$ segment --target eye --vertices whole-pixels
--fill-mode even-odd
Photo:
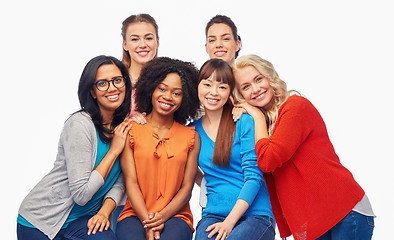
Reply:
[[[243,85],[241,88],[242,91],[245,91],[249,89],[250,85]]]
[[[108,83],[106,80],[100,80],[96,82],[97,87],[101,88],[102,87],[106,87]]]
[[[140,39],[138,38],[134,37],[130,39],[132,42],[138,41]]]
[[[223,90],[227,90],[228,87],[225,85],[221,85],[220,84],[219,89]]]
[[[207,87],[211,87],[211,84],[209,83],[204,83],[203,86]]]
[[[114,83],[115,84],[119,84],[123,82],[123,77],[116,77],[113,79]]]
[[[182,96],[182,92],[178,91],[177,91],[173,93],[175,97],[176,96],[178,97],[181,96]]]
[[[150,41],[153,40],[153,37],[146,37],[146,40]]]
[[[258,77],[258,79],[257,77],[255,81],[258,83],[264,80],[264,77]]]

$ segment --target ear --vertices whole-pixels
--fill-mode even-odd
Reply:
[[[240,44],[241,44],[240,40],[237,40],[236,43],[236,53],[240,48]]]
[[[123,49],[126,51],[128,51],[127,43],[124,41],[123,42]]]
[[[98,98],[97,97],[93,89],[91,89],[90,92],[93,98],[94,99]]]
[[[205,47],[206,53],[209,55],[207,44],[206,42]]]

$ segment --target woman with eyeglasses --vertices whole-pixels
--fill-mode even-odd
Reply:
[[[58,145],[58,153],[52,169],[30,192],[23,201],[20,207],[17,222],[17,236],[19,240],[76,239],[116,239],[114,232],[109,229],[110,223],[108,218],[124,194],[125,189],[123,177],[118,157],[124,148],[129,130],[132,126],[124,121],[130,111],[131,85],[127,68],[116,58],[108,56],[97,56],[89,61],[83,71],[79,82],[78,93],[81,110],[74,113],[66,120]]]

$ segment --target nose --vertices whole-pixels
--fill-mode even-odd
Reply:
[[[165,91],[163,94],[163,98],[167,100],[171,100],[172,98],[172,96],[171,91]]]
[[[257,85],[253,83],[254,84],[251,84],[253,94],[254,93],[255,93],[259,91],[260,90],[258,86]]]
[[[223,45],[223,43],[221,39],[219,39],[215,41],[215,47],[218,48],[222,47]]]
[[[218,93],[217,88],[216,87],[212,87],[210,90],[211,95],[215,95],[215,97]]]
[[[143,39],[139,42],[139,44],[140,42],[139,47],[143,48],[147,46],[145,39]]]
[[[106,91],[113,91],[117,89],[115,86],[114,81],[113,80],[109,82],[108,90]]]

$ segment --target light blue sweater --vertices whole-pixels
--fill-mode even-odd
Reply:
[[[191,124],[195,126],[201,138],[201,148],[199,156],[199,166],[203,172],[207,182],[206,186],[207,190],[207,204],[202,214],[204,216],[210,214],[222,216],[227,216],[230,212],[238,199],[244,199],[250,206],[243,216],[256,215],[264,215],[273,218],[268,192],[263,178],[263,174],[258,167],[256,162],[257,158],[254,148],[255,144],[254,131],[254,122],[252,117],[247,114],[243,114],[237,123],[229,166],[223,167],[213,165],[212,160],[215,142],[210,139],[203,128],[201,119],[200,119]]]
[[[53,168],[31,191],[22,202],[19,210],[19,214],[30,223],[52,239],[54,238],[65,222],[75,204],[83,206],[88,202],[104,183],[102,176],[94,169],[97,153],[97,135],[95,127],[90,117],[87,113],[79,112],[74,114],[67,120],[65,124],[59,140],[57,157]],[[121,199],[125,191],[124,179],[121,173],[114,184],[104,198],[111,197],[117,204]]]

